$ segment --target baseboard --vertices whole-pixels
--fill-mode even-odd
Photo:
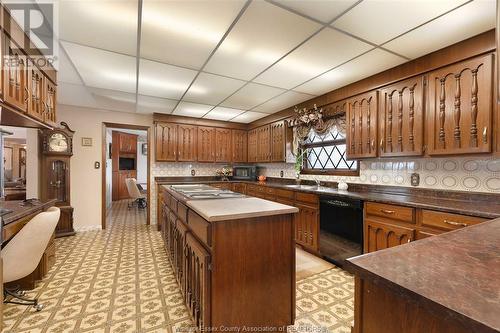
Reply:
[[[74,228],[76,232],[94,231],[102,230],[102,229],[101,225],[93,225],[89,226],[75,226]]]

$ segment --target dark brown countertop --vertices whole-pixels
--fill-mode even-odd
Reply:
[[[397,188],[388,186],[369,186],[349,184],[349,190],[345,191],[339,190],[335,187],[336,183],[321,183],[329,186],[323,186],[311,188],[302,188],[292,187],[296,182],[292,180],[287,182],[282,180],[272,180],[263,183],[259,182],[245,181],[233,181],[298,191],[318,194],[319,195],[349,198],[375,202],[388,203],[412,207],[429,209],[466,215],[488,218],[500,218],[500,195],[496,194],[490,194],[463,192],[447,193],[443,191],[416,189]],[[163,184],[186,183],[192,182],[201,183],[211,183],[218,182],[217,178],[213,177],[156,177],[157,184]]]
[[[347,269],[363,278],[383,285],[401,295],[417,302],[438,316],[450,316],[468,326],[472,332],[500,332],[500,218],[466,228],[383,250],[348,259]]]
[[[24,205],[26,206],[20,205],[24,202],[22,200],[4,201],[0,201],[0,208],[11,210],[12,212],[2,216],[3,224],[6,225],[24,217],[31,214],[36,211],[42,209],[52,206],[56,203],[57,199],[50,199],[52,200],[47,200],[36,202],[32,205]]]

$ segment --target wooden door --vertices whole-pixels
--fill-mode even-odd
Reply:
[[[413,78],[396,83],[381,90],[380,95],[380,131],[379,152],[380,156],[415,156],[422,155],[423,151],[423,128],[424,106],[424,92],[425,76],[418,76]]]
[[[280,121],[274,123],[270,125],[271,127],[271,162],[285,162],[285,126],[286,126],[284,121]]]
[[[186,269],[186,290],[184,294],[188,308],[191,313],[195,325],[201,332],[202,329],[210,326],[210,272],[209,268],[210,262],[210,255],[196,239],[191,234],[187,234],[186,239],[186,261],[185,265]]]
[[[44,76],[42,72],[32,65],[28,72],[29,95],[28,102],[28,114],[41,121],[44,121],[44,116],[46,109],[44,103]]]
[[[57,88],[55,84],[50,81],[47,77],[44,77],[42,82],[44,87],[43,90],[43,99],[42,103],[45,110],[44,117],[44,121],[50,124],[56,124],[56,116],[57,94]]]
[[[247,162],[247,151],[248,147],[247,140],[247,132],[244,130],[232,130],[232,162],[238,163]]]
[[[377,153],[376,143],[377,139],[377,112],[378,108],[377,101],[377,91],[372,91],[353,97],[348,100],[347,127],[346,131],[347,133],[347,157],[350,159],[376,157]]]
[[[215,162],[215,148],[216,144],[215,139],[215,128],[211,127],[206,127],[198,126],[197,131],[197,146],[198,156],[197,158],[199,162]]]
[[[133,154],[137,154],[137,148],[138,140],[138,136],[133,134],[129,134],[128,136],[129,148],[129,153]]]
[[[156,161],[176,161],[177,155],[177,125],[168,123],[157,123],[155,128],[156,133],[155,137]]]
[[[365,217],[364,226],[364,252],[366,253],[375,251],[407,243],[415,239],[415,229],[394,224],[385,223],[366,218]]]
[[[312,251],[318,251],[319,225],[319,209],[315,207],[298,203],[295,204],[295,206],[300,209],[296,216],[295,223],[295,228],[296,242],[301,245],[305,248]]]
[[[196,149],[197,143],[196,139],[197,131],[197,127],[190,125],[178,125],[178,137],[177,141],[178,145],[178,161],[196,161],[197,156],[196,155]]]
[[[257,162],[269,162],[271,159],[271,132],[270,125],[266,125],[258,128],[257,131]]]
[[[27,81],[27,74],[26,65],[27,57],[19,49],[8,37],[4,35],[5,39],[5,54],[3,74],[4,78],[4,101],[13,107],[22,111],[27,111],[29,93]]]
[[[227,129],[217,128],[216,131],[216,142],[215,146],[216,150],[216,162],[231,162],[232,151],[231,142],[232,144],[231,134],[231,130]]]
[[[257,129],[253,129],[248,132],[248,162],[257,162]]]
[[[483,153],[491,151],[492,127],[492,94],[493,84],[492,61],[493,55],[479,57],[437,70],[429,74],[429,110],[427,120],[427,143],[430,155],[462,154],[469,153]]]

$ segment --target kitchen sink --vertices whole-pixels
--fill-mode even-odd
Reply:
[[[219,189],[208,185],[200,184],[194,184],[192,185],[172,185],[171,188],[175,191],[189,198],[194,200],[209,199],[214,199],[235,198],[244,197],[244,195],[240,193],[235,192],[228,190]]]

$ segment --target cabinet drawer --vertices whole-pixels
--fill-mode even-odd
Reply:
[[[442,212],[427,210],[422,210],[422,225],[434,228],[445,230],[453,230],[480,223],[486,220],[486,219],[455,214]]]
[[[211,224],[194,212],[190,210],[188,212],[188,224],[192,232],[202,241],[209,246],[211,246]]]
[[[313,194],[300,192],[296,192],[295,195],[296,200],[302,202],[307,203],[311,203],[316,204],[319,202],[319,198],[317,195]]]
[[[269,187],[264,187],[263,189],[266,194],[269,194],[274,195],[276,193],[276,189]]]
[[[277,197],[293,200],[294,198],[294,192],[292,191],[280,189],[276,189],[276,191],[275,192]]]
[[[177,215],[180,220],[185,223],[187,223],[187,215],[188,209],[185,205],[180,202],[178,202],[177,207]]]
[[[403,222],[414,223],[414,209],[409,207],[398,206],[394,205],[377,203],[368,202],[366,205],[366,215],[378,216],[386,218],[393,220],[398,220]]]

